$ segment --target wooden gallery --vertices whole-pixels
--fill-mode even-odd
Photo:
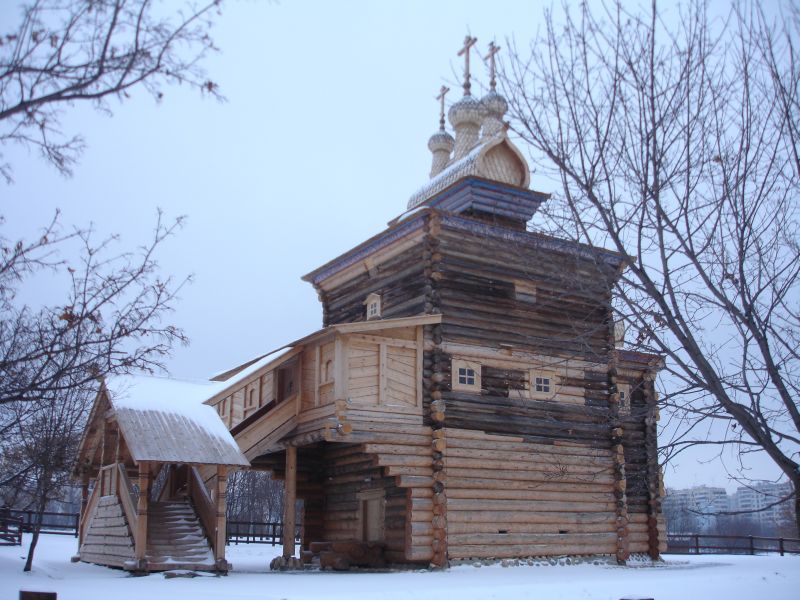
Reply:
[[[267,470],[285,483],[284,531],[302,521],[301,553],[296,557],[292,536],[285,536],[284,555],[275,566],[293,568],[312,561],[339,568],[393,564],[447,566],[452,560],[560,555],[608,555],[623,563],[633,554],[657,558],[665,546],[657,449],[655,376],[663,364],[661,357],[625,350],[615,338],[611,291],[624,266],[620,254],[527,231],[527,224],[547,196],[529,189],[529,165],[509,138],[503,118],[508,102],[493,89],[481,99],[471,96],[467,72],[464,96],[448,109],[453,136],[445,130],[443,93],[441,127],[428,141],[433,155],[430,181],[410,198],[407,209],[380,233],[303,277],[320,294],[324,328],[271,354],[258,357],[203,384],[133,376],[110,379],[100,389],[81,447],[75,474],[85,482],[79,552],[80,560],[143,571],[182,567],[225,571],[225,477],[234,467]]]

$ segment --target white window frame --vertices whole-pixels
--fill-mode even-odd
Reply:
[[[453,359],[451,363],[452,376],[452,380],[451,384],[454,391],[481,392],[481,363],[474,361],[459,359]]]
[[[545,369],[532,369],[529,374],[530,380],[530,397],[537,399],[552,399],[556,396],[557,381],[555,373]],[[537,389],[541,385],[546,385],[548,389]],[[546,380],[546,382],[537,383],[537,380]]]
[[[366,318],[369,320],[381,318],[382,309],[381,302],[381,295],[376,293],[370,293],[367,297],[363,304],[366,306]]]

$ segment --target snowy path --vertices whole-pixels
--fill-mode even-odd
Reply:
[[[58,592],[58,600],[159,600],[163,599],[220,600],[319,600],[371,599],[380,600],[479,600],[496,599],[565,600],[569,599],[616,600],[621,598],[651,597],[657,600],[689,600],[693,598],[735,600],[761,598],[795,600],[800,597],[800,557],[759,556],[704,556],[698,557],[670,556],[664,564],[654,567],[619,567],[586,565],[534,567],[460,566],[445,572],[349,573],[268,573],[267,563],[280,550],[280,546],[242,545],[229,547],[229,559],[236,569],[226,577],[205,576],[192,579],[166,579],[160,574],[132,578],[126,572],[85,564],[73,564],[68,560],[75,550],[75,538],[63,536],[43,536],[38,548],[33,573],[22,573],[27,537],[25,546],[0,548],[0,600],[16,600],[20,589]]]

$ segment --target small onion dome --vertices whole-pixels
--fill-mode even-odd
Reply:
[[[453,160],[459,160],[468,154],[479,143],[481,125],[485,114],[485,110],[481,102],[470,95],[466,95],[452,105],[449,111],[448,116],[455,133],[455,143]]]
[[[448,163],[455,144],[454,138],[442,128],[439,131],[432,135],[428,142],[428,147],[432,153],[432,164],[430,173],[430,177],[434,177],[443,170],[444,170]]]
[[[449,120],[454,129],[466,124],[473,124],[479,126],[484,116],[485,110],[481,102],[470,95],[466,95],[451,106],[448,113]]]
[[[428,147],[431,152],[435,153],[438,151],[445,151],[448,155],[452,152],[455,142],[454,138],[446,131],[442,130],[439,130],[431,136],[428,142]]]
[[[481,99],[481,103],[485,109],[486,115],[502,119],[508,110],[508,102],[504,97],[495,91],[491,91]]]
[[[494,136],[504,131],[503,117],[508,109],[508,103],[504,97],[494,91],[491,91],[482,98],[481,102],[485,111],[485,117],[482,124],[482,139],[486,139]]]

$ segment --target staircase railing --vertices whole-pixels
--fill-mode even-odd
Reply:
[[[149,497],[150,501],[160,501],[164,499],[163,496],[168,492],[169,488],[168,484],[173,470],[173,464],[164,464],[152,482],[149,492]]]
[[[99,500],[104,494],[104,486],[107,467],[102,467],[98,473],[94,486],[83,511],[80,518],[79,529],[79,545],[83,544],[85,538],[88,521],[95,509]]]
[[[217,548],[216,546],[217,534],[216,518],[217,508],[199,472],[196,467],[192,466],[189,472],[189,492],[196,511],[211,544],[215,558],[217,555]]]
[[[138,513],[136,505],[131,494],[131,485],[123,464],[117,462],[116,487],[116,493],[123,508],[123,511],[127,520],[131,531],[134,536],[137,534]]]

